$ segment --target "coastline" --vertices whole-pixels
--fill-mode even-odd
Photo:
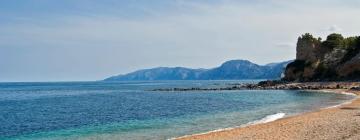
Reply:
[[[356,123],[360,122],[360,91],[356,90],[340,89],[324,89],[319,91],[353,95],[357,96],[352,100],[338,105],[325,108],[292,116],[289,116],[272,121],[261,123],[249,124],[242,126],[232,128],[228,128],[197,134],[190,135],[179,137],[173,139],[180,140],[224,140],[247,139],[360,139],[360,125]]]

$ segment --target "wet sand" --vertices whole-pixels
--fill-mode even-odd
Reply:
[[[313,112],[302,114],[277,120],[273,122],[248,126],[246,127],[230,129],[202,134],[178,138],[180,140],[235,140],[260,139],[265,140],[269,139],[274,140],[296,140],[300,139],[315,140],[320,140],[324,139],[328,140],[339,139],[360,140],[360,99],[358,98],[351,102],[351,103],[332,108],[318,110]],[[356,94],[359,98],[360,94],[360,91],[342,90],[332,90],[330,91],[339,93],[344,92],[348,92]]]

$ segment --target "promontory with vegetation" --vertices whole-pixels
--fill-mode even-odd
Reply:
[[[297,46],[296,50],[297,52],[295,61],[291,63],[286,67],[284,81],[298,82],[321,81],[353,81],[360,80],[360,36],[346,38],[339,34],[334,33],[327,36],[326,40],[322,41],[322,39],[313,37],[311,34],[307,33],[298,38]]]
[[[345,89],[360,90],[360,37],[358,36],[345,38],[340,34],[334,33],[327,36],[326,40],[322,41],[322,38],[316,38],[310,34],[306,33],[298,38],[296,50],[296,59],[287,65],[284,73],[284,77],[280,80],[272,81],[263,81],[256,84],[250,84],[240,85],[235,89],[309,89],[314,90],[329,89]]]

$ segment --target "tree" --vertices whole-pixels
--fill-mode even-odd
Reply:
[[[355,44],[356,49],[360,50],[360,36],[357,36],[355,40],[356,43]]]
[[[298,46],[302,47],[307,46],[309,46],[309,44],[312,44],[316,46],[320,46],[321,42],[321,38],[317,38],[313,37],[310,33],[306,33],[302,35],[298,38],[297,45]]]
[[[321,41],[321,38],[315,39],[317,38],[314,38],[310,33],[306,33],[302,35],[298,38],[298,41],[301,40],[314,42]]]
[[[327,36],[327,39],[321,44],[325,47],[331,49],[343,47],[344,45],[343,40],[344,42],[344,38],[341,34],[333,33],[334,34],[329,34],[331,35]]]
[[[360,51],[360,37],[358,36],[354,37],[349,37],[343,40],[343,46],[346,50],[347,52],[344,57],[343,56],[342,63],[343,63],[349,60],[350,60],[357,55]]]
[[[347,49],[347,50],[351,50],[355,49],[358,43],[357,44],[358,40],[357,42],[357,37],[349,37],[343,40],[343,47]]]

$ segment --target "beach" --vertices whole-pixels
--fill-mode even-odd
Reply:
[[[359,100],[360,91],[356,90],[333,89],[325,91],[339,93],[352,93],[357,95],[357,98],[351,102],[334,107],[322,109],[311,112],[289,117],[283,118],[272,122],[260,124],[252,125],[246,127],[242,127],[200,134],[198,134],[176,138],[179,140],[221,140],[266,139],[282,140],[311,139],[345,139],[356,140],[360,139],[360,98]]]

